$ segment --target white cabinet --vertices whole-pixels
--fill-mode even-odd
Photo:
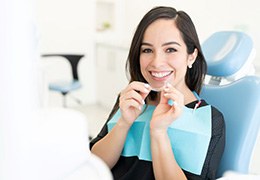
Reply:
[[[97,1],[96,2],[96,30],[99,31],[105,31],[110,29],[114,29],[115,19],[115,5],[113,1],[111,0],[99,0]]]
[[[125,65],[129,49],[127,44],[129,40],[125,35],[124,29],[125,21],[125,0],[96,0],[96,75],[97,89],[96,93],[97,97],[97,103],[109,108],[112,108],[120,91],[126,86],[128,82],[125,71]]]
[[[114,104],[116,100],[117,96],[120,92],[127,84],[128,82],[125,71],[125,65],[128,53],[128,48],[123,47],[121,46],[117,46],[109,44],[101,43],[97,43],[96,48],[96,54],[97,62],[96,66],[97,70],[97,99],[98,103],[106,107],[111,108]]]
[[[113,33],[121,33],[124,26],[125,18],[125,0],[96,0],[96,30],[100,32],[107,31],[113,31]]]

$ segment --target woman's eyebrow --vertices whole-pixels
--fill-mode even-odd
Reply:
[[[178,42],[172,41],[164,43],[163,42],[162,46],[172,45],[172,44],[176,45],[181,46]],[[141,46],[143,45],[150,46],[154,46],[150,43],[146,42],[142,42],[141,45]]]
[[[151,44],[146,42],[142,42],[141,45],[152,46],[154,45]]]
[[[176,45],[181,46],[178,42],[172,41],[164,43],[163,42],[162,46],[172,45],[172,44]]]
[[[171,41],[169,42],[163,43],[162,46],[166,46],[174,44],[180,46],[182,46],[180,44],[175,41]],[[141,45],[141,46],[145,45],[146,46],[154,46],[150,43],[146,42],[142,42]]]

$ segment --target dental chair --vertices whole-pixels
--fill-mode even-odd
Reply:
[[[254,54],[253,43],[250,37],[244,33],[231,31],[216,32],[211,36],[201,45],[208,65],[208,70],[207,74],[208,82],[205,83],[200,96],[208,102],[219,109],[223,113],[226,126],[226,143],[224,152],[217,173],[217,177],[221,177],[227,171],[232,171],[245,174],[249,172],[250,161],[252,156],[253,151],[258,135],[260,123],[260,78],[256,76],[252,75],[253,70],[251,64]]]

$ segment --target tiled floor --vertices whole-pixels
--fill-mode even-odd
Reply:
[[[74,108],[74,109],[78,110],[86,115],[88,123],[89,131],[89,135],[92,136],[96,136],[99,131],[100,131],[108,116],[110,112],[110,109],[106,108],[96,104],[92,104],[94,105],[81,106]],[[259,137],[253,154],[251,163],[250,172],[252,174],[260,174],[260,137]]]

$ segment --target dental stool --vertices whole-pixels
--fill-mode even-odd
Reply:
[[[223,113],[226,126],[226,143],[224,152],[217,173],[217,177],[221,177],[227,171],[234,171],[240,173],[248,173],[251,159],[253,151],[258,135],[260,123],[260,78],[251,74],[252,70],[252,66],[251,64],[254,54],[253,47],[253,43],[250,37],[241,32],[225,31],[215,33],[211,36],[201,45],[208,65],[208,70],[207,74],[210,79],[208,83],[205,83],[200,96],[208,102],[219,109]]]
[[[53,82],[49,84],[49,90],[58,92],[62,94],[63,98],[63,107],[65,107],[67,106],[66,101],[66,96],[71,92],[80,89],[82,86],[79,79],[78,72],[78,67],[79,61],[85,56],[81,54],[45,54],[41,56],[44,57],[62,57],[70,63],[72,75],[72,80],[70,81],[61,81]],[[81,102],[80,100],[74,97],[74,100],[78,103],[80,104]]]

